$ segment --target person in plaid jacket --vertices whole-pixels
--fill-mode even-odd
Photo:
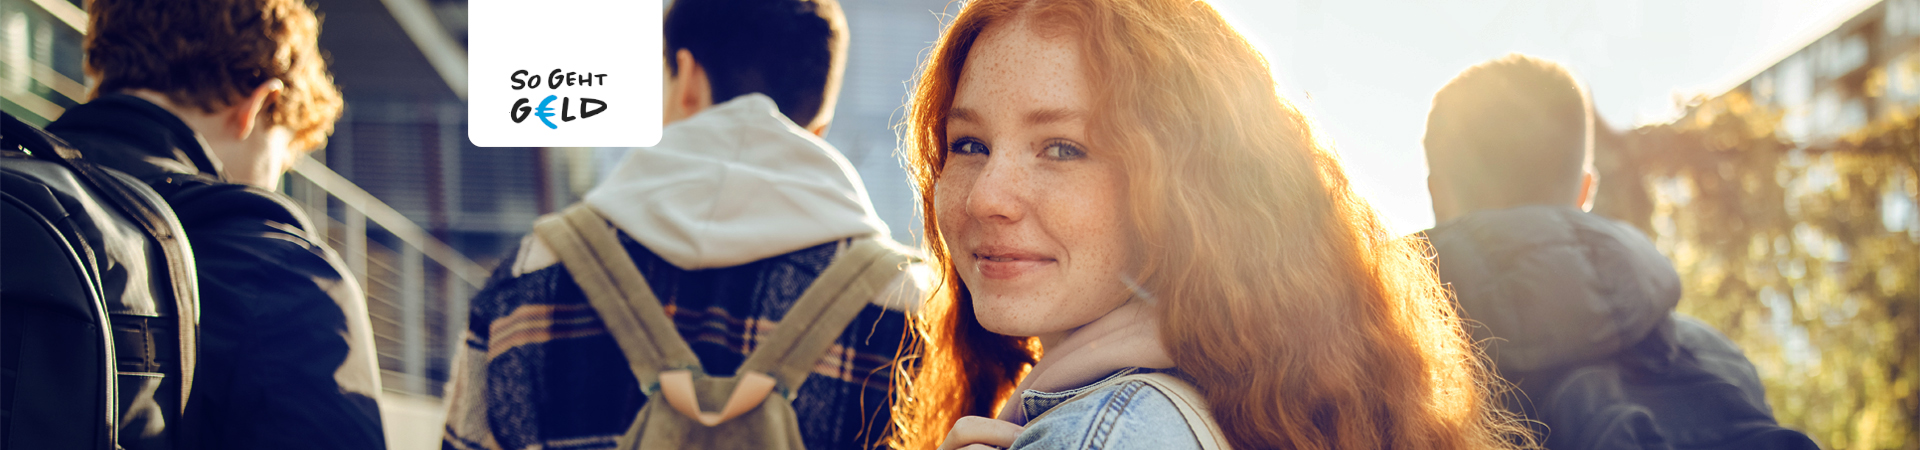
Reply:
[[[665,133],[660,145],[632,150],[583,201],[618,229],[622,243],[709,375],[729,377],[772,330],[808,286],[855,238],[888,236],[887,227],[875,214],[859,176],[839,152],[819,138],[829,125],[844,63],[847,36],[844,16],[834,2],[817,0],[682,0],[674,2],[665,19],[668,77]],[[648,400],[612,336],[564,267],[540,240],[528,238],[472,300],[466,345],[455,363],[443,449],[607,448],[613,446]],[[909,334],[908,319],[924,285],[909,268],[848,325],[799,389],[793,404],[808,449],[873,448],[883,444],[890,422],[892,369]]]

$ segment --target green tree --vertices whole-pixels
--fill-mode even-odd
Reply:
[[[1594,212],[1632,223],[1650,233],[1679,270],[1685,283],[1680,311],[1713,324],[1741,346],[1758,368],[1779,421],[1805,431],[1826,447],[1840,449],[1920,448],[1920,348],[1920,215],[1920,118],[1900,113],[1843,138],[1808,146],[1783,137],[1779,113],[1760,106],[1737,92],[1710,99],[1695,99],[1681,120],[1600,137],[1595,163],[1602,181]]]

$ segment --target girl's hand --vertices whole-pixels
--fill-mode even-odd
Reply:
[[[978,450],[1001,449],[1011,446],[1024,427],[1007,422],[979,416],[965,416],[956,422],[938,449],[943,450]]]

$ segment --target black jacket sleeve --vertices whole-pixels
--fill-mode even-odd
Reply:
[[[278,222],[238,218],[189,229],[201,285],[202,332],[200,365],[194,398],[189,401],[187,422],[197,430],[196,436],[211,449],[383,449],[385,445],[377,399],[379,384],[365,297],[335,254],[305,238],[298,228]]]

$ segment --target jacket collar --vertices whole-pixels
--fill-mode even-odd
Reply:
[[[1097,390],[1117,378],[1133,374],[1156,373],[1171,373],[1173,369],[1157,369],[1134,367],[1127,367],[1115,371],[1093,382],[1080,386],[1052,392],[1030,389],[1023,390],[1018,393],[1017,401],[1024,410],[1024,417],[1018,417],[1017,425],[1025,425],[1056,407],[1090,392]]]
[[[222,179],[219,164],[212,156],[203,138],[172,113],[146,100],[128,94],[108,94],[67,111],[45,129],[70,140],[101,139],[117,141],[118,145],[83,145],[89,158],[141,178],[168,173],[181,173]]]

